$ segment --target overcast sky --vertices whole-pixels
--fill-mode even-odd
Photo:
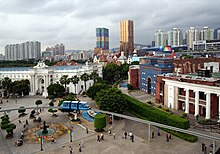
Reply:
[[[119,24],[120,20],[129,19],[134,21],[135,35],[135,43],[150,43],[154,38],[154,32],[160,29],[165,30],[169,30],[175,27],[185,30],[191,26],[201,27],[208,26],[212,28],[216,28],[220,27],[220,0],[107,0],[26,0],[0,0],[0,53],[4,53],[4,48],[6,44],[21,43],[28,40],[32,41],[36,40],[42,42],[42,52],[48,46],[52,46],[58,43],[63,43],[66,47],[66,49],[93,49],[95,46],[95,27],[105,27],[110,29],[110,48],[119,46]]]

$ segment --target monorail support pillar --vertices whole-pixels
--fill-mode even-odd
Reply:
[[[148,128],[148,140],[150,143],[151,139],[151,125],[149,123]]]

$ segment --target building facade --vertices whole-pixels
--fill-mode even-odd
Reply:
[[[220,82],[219,78],[212,78],[195,76],[185,75],[168,74],[164,75],[158,75],[157,79],[157,83],[156,102],[161,103],[166,106],[177,110],[182,110],[186,112],[184,113],[191,113],[195,115],[195,116],[200,115],[205,116],[205,119],[210,119],[210,118],[218,116],[218,117],[220,121]]]
[[[203,41],[193,41],[193,50],[201,50],[199,51],[208,50],[212,50],[210,51],[215,50],[220,50],[220,40],[205,40]]]
[[[203,28],[200,32],[200,40],[213,40],[214,38],[214,29],[210,29],[210,28],[206,26],[206,27]]]
[[[80,78],[81,75],[85,73],[90,74],[94,71],[96,71],[101,78],[102,76],[102,65],[88,65],[88,63],[85,64],[87,65],[69,66],[46,66],[44,62],[39,62],[37,65],[32,68],[30,67],[24,67],[4,68],[0,68],[0,79],[5,79],[3,78],[8,77],[13,81],[15,81],[24,79],[28,79],[30,82],[30,91],[29,95],[32,95],[41,94],[46,97],[48,96],[47,87],[51,84],[59,82],[60,78],[64,75],[68,75],[68,77],[71,77],[76,75]],[[85,90],[84,81],[80,80],[76,86],[76,90],[77,94],[88,89],[89,87],[93,85],[93,80],[90,80],[86,82],[87,85]],[[67,91],[75,93],[75,87],[71,82],[67,87]]]
[[[172,30],[167,32],[167,36],[168,44],[166,45],[171,46],[178,46],[183,45],[183,34],[181,30],[177,28],[173,28]]]
[[[54,53],[54,55],[64,55],[65,53],[65,46],[61,43],[62,44],[57,44],[53,47],[48,47],[47,46],[46,51],[53,51]]]
[[[96,28],[96,48],[102,48],[104,50],[109,50],[109,29],[105,28]]]
[[[123,20],[125,21],[120,21],[120,51],[124,51],[126,57],[128,57],[128,55],[133,55],[133,53],[132,53],[134,49],[134,26],[133,21],[129,20]]]
[[[200,33],[199,28],[194,27],[190,27],[186,32],[186,41],[188,48],[188,49],[192,49],[193,47],[193,41],[197,41],[200,40]]]
[[[24,43],[18,44],[14,44],[6,45],[5,48],[5,60],[10,61],[21,60],[25,60],[32,59],[39,60],[41,57],[41,43],[37,41],[33,41],[29,42],[29,41]]]
[[[157,30],[159,31],[155,32],[155,46],[157,47],[162,46],[166,46],[166,32],[165,32],[161,30]]]
[[[145,58],[141,58],[140,71],[140,90],[141,90],[149,94],[156,95],[156,77],[158,74],[162,74],[171,73],[173,70],[173,59],[171,58],[161,58],[151,57],[147,57]]]

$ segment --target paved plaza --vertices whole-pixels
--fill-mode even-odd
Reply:
[[[10,120],[18,126],[14,131],[14,137],[11,139],[5,139],[6,131],[4,130],[0,130],[0,154],[25,154],[40,153],[51,154],[55,153],[62,154],[68,154],[70,144],[73,148],[73,154],[79,153],[79,145],[83,139],[85,147],[83,148],[81,153],[96,154],[112,154],[110,153],[119,154],[144,154],[148,153],[157,154],[201,154],[201,143],[204,142],[208,147],[207,152],[211,149],[209,146],[211,143],[211,141],[207,141],[203,139],[199,139],[196,143],[190,143],[182,140],[178,138],[174,137],[168,142],[166,142],[166,133],[161,131],[161,136],[157,136],[157,128],[152,127],[151,130],[155,132],[155,138],[150,140],[151,142],[148,141],[148,126],[140,123],[124,119],[119,120],[115,121],[113,126],[108,125],[105,129],[104,134],[104,140],[100,142],[97,141],[97,135],[101,133],[94,133],[93,124],[90,123],[83,120],[82,125],[89,128],[91,131],[87,135],[84,128],[79,125],[71,123],[67,116],[68,113],[63,113],[59,111],[57,114],[57,117],[52,117],[52,114],[47,112],[46,108],[40,115],[43,121],[45,120],[48,123],[54,122],[57,123],[61,123],[67,126],[72,125],[74,130],[73,137],[73,142],[70,143],[70,138],[67,132],[59,138],[58,137],[57,142],[52,144],[52,142],[44,143],[43,147],[44,151],[40,151],[40,143],[24,143],[21,147],[17,147],[13,144],[20,137],[20,133],[23,129],[23,125],[18,123],[18,111],[9,112]],[[43,102],[42,106],[48,106],[50,100],[39,97],[26,97],[24,98],[19,98],[17,102],[13,99],[9,99],[8,104],[5,99],[3,102],[2,109],[9,108],[17,108],[21,106],[36,106],[35,101],[40,98]],[[124,131],[128,132],[132,131],[134,134],[134,143],[129,139],[124,139],[123,137]],[[30,119],[28,115],[19,119],[22,121],[29,120],[29,128],[37,124]],[[86,97],[81,97],[80,100],[87,101],[94,107],[94,101]],[[108,135],[108,130],[111,129],[111,131],[116,133],[116,137],[115,139],[111,136]],[[144,99],[147,101],[144,97],[140,96],[139,97]],[[220,143],[217,143],[218,148]],[[28,109],[27,113],[31,111]],[[0,112],[1,116],[4,114]]]

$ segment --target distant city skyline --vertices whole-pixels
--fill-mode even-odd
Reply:
[[[108,48],[119,47],[120,45],[120,20],[130,20],[134,21],[134,43],[149,44],[154,40],[154,33],[158,30],[168,31],[173,28],[177,27],[182,30],[184,34],[187,29],[194,26],[200,28],[200,29],[206,26],[215,29],[220,27],[219,15],[220,13],[218,6],[220,6],[220,1],[215,0],[211,1],[207,0],[188,0],[184,1],[178,0],[156,0],[152,1],[136,0],[137,1],[129,0],[121,0],[105,1],[97,0],[91,1],[87,0],[75,1],[65,0],[61,1],[55,0],[40,0],[36,1],[20,0],[10,0],[0,2],[0,37],[0,53],[4,54],[5,46],[8,44],[20,43],[28,41],[37,41],[41,42],[41,50],[44,51],[47,46],[52,46],[60,42],[65,44],[66,49],[80,49],[84,50],[93,49],[96,45],[96,39],[95,32],[97,27],[104,27],[109,29],[110,43]]]

